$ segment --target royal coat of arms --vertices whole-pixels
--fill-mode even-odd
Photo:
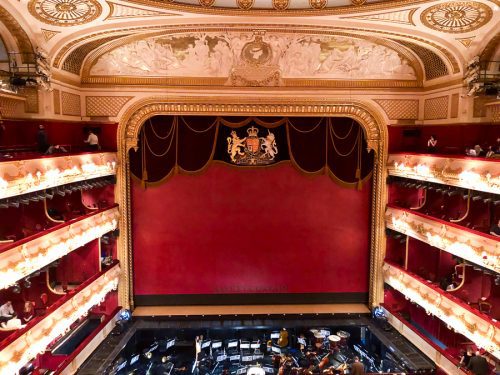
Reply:
[[[268,133],[266,137],[258,137],[259,130],[253,126],[247,129],[247,137],[240,139],[235,129],[231,131],[231,137],[227,137],[228,146],[227,151],[232,162],[238,165],[264,165],[273,163],[276,155],[278,151],[274,134],[268,130]]]

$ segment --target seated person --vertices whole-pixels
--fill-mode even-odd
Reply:
[[[0,323],[0,328],[7,331],[20,329],[25,327],[25,325],[23,325],[20,319],[16,318],[13,318],[5,322]]]
[[[46,154],[64,153],[68,152],[63,146],[57,145],[50,145],[45,153]]]
[[[497,223],[492,225],[490,230],[490,234],[495,236],[500,237],[500,219]]]
[[[495,153],[492,146],[490,146],[489,145],[488,150],[485,156],[486,158],[490,158],[495,156]]]
[[[476,153],[475,149],[473,148],[467,147],[465,151],[465,154],[468,156],[477,156]]]
[[[6,322],[16,317],[16,315],[12,305],[12,301],[7,301],[6,303],[0,306],[0,322]]]
[[[435,135],[431,135],[427,143],[427,148],[429,153],[435,153],[437,149],[437,142],[438,144],[437,138]]]
[[[26,301],[24,305],[23,314],[22,318],[24,322],[24,323],[28,323],[34,317],[35,313],[34,306],[34,302],[30,301]]]
[[[484,151],[479,144],[476,144],[474,147],[474,149],[477,157],[478,156],[482,156],[484,155]]]

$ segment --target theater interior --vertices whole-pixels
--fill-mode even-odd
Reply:
[[[500,1],[487,0],[0,0],[0,375],[80,374],[141,375],[183,375],[500,374]]]

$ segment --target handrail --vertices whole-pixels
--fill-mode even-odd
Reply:
[[[93,330],[91,334],[84,339],[75,349],[72,353],[67,356],[58,366],[58,367],[54,373],[54,375],[59,375],[65,368],[71,364],[71,363],[83,350],[97,335],[109,322],[113,320],[118,313],[122,308],[120,305],[113,310],[111,314],[107,315],[105,319]]]
[[[397,270],[407,275],[411,278],[431,289],[457,306],[466,310],[477,317],[494,326],[498,329],[500,329],[500,322],[496,320],[476,309],[472,307],[465,302],[459,298],[435,285],[416,274],[410,271],[404,269],[395,263],[387,260],[385,260],[384,263]]]
[[[409,329],[423,340],[429,345],[443,356],[449,360],[452,364],[458,368],[463,372],[467,374],[471,373],[465,368],[459,366],[460,362],[454,357],[440,347],[421,332],[418,330],[399,313],[390,308],[386,304],[382,304],[383,308],[400,321]]]
[[[86,282],[84,287],[79,289],[79,292],[64,297],[57,303],[57,307],[41,318],[35,318],[35,322],[17,332],[14,340],[10,337],[6,343],[2,342],[0,362],[0,375],[10,375],[16,373],[29,361],[48,348],[53,341],[70,330],[72,324],[90,311],[91,308],[100,303],[109,293],[117,288],[121,270],[117,262],[112,267],[101,273],[90,283]]]
[[[114,203],[108,207],[100,209],[97,211],[89,213],[67,221],[65,221],[48,229],[23,238],[19,240],[14,242],[10,245],[4,249],[0,250],[0,253],[7,251],[13,248],[24,244],[32,241],[36,239],[44,236],[52,232],[56,231],[65,227],[86,219],[92,216],[98,215],[100,213],[107,211],[116,207],[118,207],[118,203]]]
[[[108,208],[97,211],[55,226],[49,230],[39,233],[8,245],[5,249],[0,249],[0,289],[11,286],[17,281],[88,243],[117,228],[119,217],[118,205],[116,204]]]
[[[465,214],[460,218],[456,219],[450,219],[449,221],[452,223],[457,223],[463,221],[468,215],[470,211],[471,192],[470,188],[469,190],[468,188],[467,201],[467,206]]]
[[[47,308],[44,315],[36,317],[31,320],[22,328],[15,331],[0,342],[0,351],[4,350],[9,344],[24,334],[31,329],[61,306],[72,298],[96,280],[105,274],[120,263],[118,260],[114,260],[112,264],[109,267],[102,271],[97,273],[74,289],[69,292],[63,297],[59,299],[53,304]]]

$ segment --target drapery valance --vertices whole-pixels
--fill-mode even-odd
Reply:
[[[289,161],[301,172],[309,175],[328,174],[335,182],[348,186],[361,188],[362,184],[371,174],[373,167],[373,152],[368,152],[362,127],[355,121],[349,118],[315,117],[316,118],[286,117],[219,117],[197,116],[162,116],[151,117],[143,125],[140,132],[138,150],[130,150],[130,166],[132,175],[142,181],[144,186],[161,183],[176,173],[194,174],[203,172],[213,162],[221,162],[240,168],[256,168],[267,167]]]

